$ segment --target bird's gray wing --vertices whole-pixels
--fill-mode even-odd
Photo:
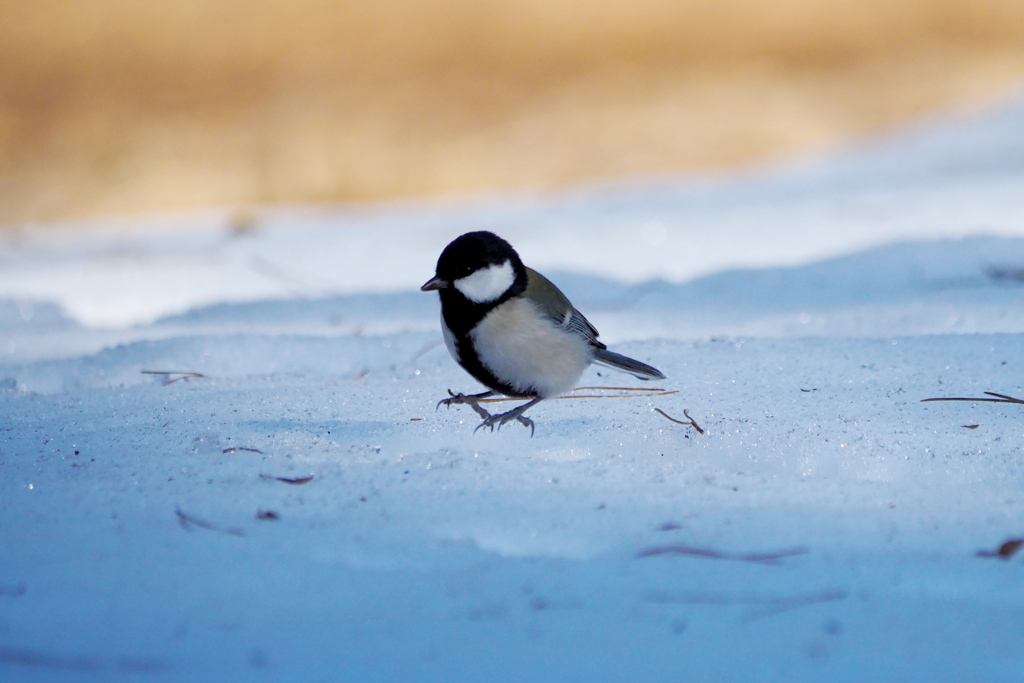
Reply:
[[[525,294],[546,315],[562,327],[584,337],[594,346],[600,349],[607,347],[597,339],[599,334],[595,327],[577,310],[559,289],[544,276],[527,267],[527,286]]]

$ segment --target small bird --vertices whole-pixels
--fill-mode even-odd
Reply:
[[[476,429],[500,427],[514,419],[534,431],[534,422],[522,414],[542,400],[554,398],[572,389],[584,370],[593,362],[629,373],[641,380],[666,379],[658,369],[608,350],[598,339],[598,331],[546,277],[524,265],[512,245],[492,232],[479,231],[463,234],[448,245],[437,260],[436,275],[421,287],[421,291],[438,291],[441,304],[441,322],[444,339],[450,354],[466,371],[490,390],[479,394],[467,395],[448,392],[450,397],[437,403],[441,405],[469,404],[484,420]],[[480,406],[480,400],[497,394],[530,400],[510,411],[493,415]]]

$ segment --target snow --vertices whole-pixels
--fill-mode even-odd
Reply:
[[[1024,461],[1016,403],[920,401],[932,397],[1024,396],[1024,100],[967,120],[937,120],[838,155],[724,177],[621,183],[550,195],[510,195],[353,208],[298,207],[261,211],[253,227],[239,231],[226,216],[197,216],[81,231],[70,225],[8,234],[0,252],[0,678],[6,680],[709,680],[1019,680],[1024,667],[1024,553],[1005,559],[978,556],[1024,534]],[[478,419],[468,407],[434,410],[445,392],[477,389],[442,347],[435,296],[417,292],[449,238],[477,227],[497,230],[565,290],[613,347],[665,371],[668,394],[549,401],[531,410],[537,436],[516,424],[474,435]],[[633,387],[633,378],[592,367],[582,384]],[[704,432],[665,419],[655,408],[682,421],[687,410]]]

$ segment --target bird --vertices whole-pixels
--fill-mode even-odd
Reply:
[[[470,395],[448,391],[449,397],[440,401],[436,407],[468,404],[483,420],[474,431],[487,427],[492,431],[514,420],[530,428],[532,437],[535,425],[523,413],[544,400],[554,398],[572,389],[586,368],[593,362],[628,373],[641,380],[665,380],[665,375],[652,366],[609,350],[598,338],[598,331],[554,284],[538,272],[526,266],[510,243],[490,231],[474,231],[461,235],[445,247],[436,264],[435,276],[421,286],[421,292],[437,291],[440,299],[442,332],[447,349],[455,361],[489,391]],[[492,415],[479,404],[481,400],[499,394],[528,401],[507,412]]]

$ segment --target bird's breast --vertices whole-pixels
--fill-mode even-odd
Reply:
[[[469,334],[480,363],[497,378],[515,389],[522,395],[533,395],[550,398],[564,393],[573,387],[593,358],[593,349],[581,335],[556,324],[544,315],[528,299],[518,298],[508,301],[489,312]]]

